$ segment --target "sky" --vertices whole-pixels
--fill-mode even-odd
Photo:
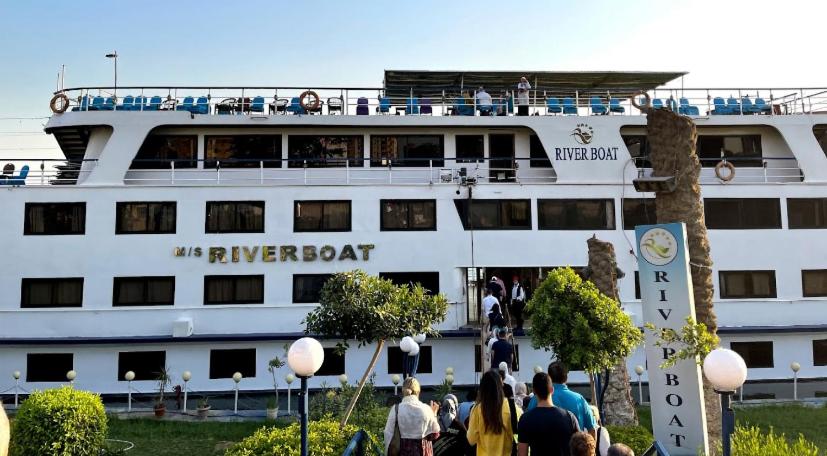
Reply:
[[[40,133],[49,113],[48,105],[61,65],[66,65],[66,87],[112,85],[113,64],[104,54],[118,50],[118,85],[154,85],[381,86],[383,69],[689,71],[683,81],[684,87],[827,87],[827,61],[824,57],[824,19],[827,15],[827,1],[679,0],[480,1],[418,0],[414,1],[276,0],[217,1],[209,0],[0,0],[0,157],[12,153],[36,154],[55,147],[52,138]]]

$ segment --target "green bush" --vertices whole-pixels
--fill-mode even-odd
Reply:
[[[98,395],[66,386],[61,388],[34,392],[21,405],[16,415],[11,439],[10,456],[99,456],[107,434],[107,419],[102,401]]]
[[[366,383],[357,401],[349,422],[359,428],[364,429],[374,435],[379,435],[383,432],[390,409],[384,405],[384,396],[375,389],[374,380],[375,374]],[[353,385],[346,384],[339,388],[332,388],[324,385],[321,392],[312,396],[309,406],[310,420],[320,420],[330,416],[334,419],[341,419],[351,399],[355,394],[357,388]]]
[[[799,433],[797,440],[792,442],[788,441],[784,434],[775,434],[772,428],[765,434],[757,427],[743,427],[737,426],[732,439],[732,456],[751,456],[755,455],[768,456],[817,456],[821,454],[819,448],[813,443],[808,441]],[[721,447],[719,443],[718,448],[719,454]]]
[[[225,456],[298,456],[300,452],[300,427],[298,423],[294,423],[285,428],[264,427],[256,431],[253,435],[246,438],[226,451]],[[328,416],[325,420],[309,422],[308,439],[309,453],[315,456],[340,456],[353,436],[358,430],[357,426],[347,425],[344,429],[340,429],[339,423]]]
[[[606,426],[612,443],[622,443],[628,446],[637,454],[643,454],[646,449],[650,447],[655,438],[649,430],[642,426]]]

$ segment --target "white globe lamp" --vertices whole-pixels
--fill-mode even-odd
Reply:
[[[287,374],[285,377],[285,381],[288,385],[292,384],[295,380],[295,376],[292,374]]]
[[[124,376],[124,379],[129,382],[133,381],[135,379],[135,375],[134,371],[127,371]]]
[[[413,336],[413,339],[416,343],[421,344],[425,342],[426,338],[426,334],[422,333],[423,334],[418,334]]]
[[[21,377],[21,372],[19,371],[14,371],[12,376],[15,380],[19,380]]]
[[[321,344],[315,339],[308,337],[303,337],[294,342],[288,350],[288,364],[291,369],[301,379],[300,405],[301,441],[301,450],[300,454],[303,456],[308,456],[308,385],[307,380],[315,374],[321,367],[324,361],[324,350]]]
[[[799,372],[801,367],[799,363],[797,362],[792,362],[790,366],[791,370],[795,373]]]
[[[348,378],[346,374],[343,374],[339,375],[338,379],[341,385],[345,386],[348,382]]]
[[[182,374],[182,380],[185,382],[187,382],[191,380],[192,376],[191,372],[189,371],[184,371]]]
[[[537,365],[533,368],[534,373],[537,374],[543,372],[543,370],[541,366]]]
[[[445,376],[445,380],[448,385],[452,385],[454,381],[454,377],[452,374],[448,374]]]
[[[401,339],[399,346],[402,352],[406,353],[410,353],[416,343],[413,338],[409,336],[406,336]]]
[[[718,348],[709,353],[703,361],[703,372],[706,377],[718,392],[725,392],[732,393],[742,386],[746,379],[747,375],[747,367],[742,357],[737,353],[731,350],[722,348]]]
[[[638,376],[642,376],[645,371],[644,367],[640,365],[636,365],[638,366],[635,366],[635,372]]]
[[[242,380],[243,376],[240,372],[235,372],[232,377],[232,378],[235,383],[239,383]]]
[[[75,370],[71,370],[67,372],[66,377],[68,381],[72,382],[76,379],[77,375]]]
[[[416,356],[419,354],[420,350],[420,346],[415,341],[408,353],[409,356]]]
[[[447,367],[445,371],[445,373],[449,375],[453,375],[454,374],[454,370],[453,367]]]

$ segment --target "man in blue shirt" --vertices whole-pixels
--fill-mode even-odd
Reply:
[[[566,385],[568,373],[567,369],[563,363],[559,361],[555,361],[550,364],[548,368],[548,373],[552,380],[553,384],[552,402],[554,406],[567,410],[573,413],[577,419],[580,426],[580,430],[587,432],[596,438],[596,424],[590,408],[589,404],[582,395],[569,389]],[[531,399],[525,411],[529,411],[537,406],[537,399],[536,396]]]

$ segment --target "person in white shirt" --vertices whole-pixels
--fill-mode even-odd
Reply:
[[[599,409],[595,405],[590,405],[597,426],[596,433],[596,456],[607,456],[611,443],[609,434],[607,429],[602,426]]]
[[[523,318],[523,310],[525,306],[526,300],[525,290],[521,285],[519,281],[519,277],[515,276],[513,278],[513,284],[511,292],[511,298],[510,313],[514,318],[516,325],[514,329],[517,330],[522,330],[524,321]]]
[[[509,373],[509,365],[505,362],[500,362],[498,366],[498,370],[503,378],[503,383],[510,385],[513,391],[516,387],[517,382],[515,378]]]
[[[423,449],[432,447],[432,441],[439,437],[440,427],[435,413],[439,410],[439,405],[431,400],[430,405],[421,402],[418,397],[421,390],[419,382],[413,377],[408,377],[403,384],[402,393],[403,397],[400,403],[391,408],[384,431],[386,453],[394,434],[394,430],[398,426],[401,440],[402,454],[406,454],[405,449],[410,447]]]
[[[499,304],[499,300],[493,296],[492,290],[490,288],[486,290],[486,294],[482,301],[483,310],[483,314],[482,318],[485,325],[489,324],[488,323],[488,315],[492,310],[492,309],[495,304]]]
[[[492,114],[492,97],[485,91],[484,87],[480,87],[476,93],[477,107],[479,110],[481,116],[490,115]]]
[[[525,77],[521,77],[520,81],[517,85],[517,95],[516,99],[518,107],[518,116],[528,116],[529,95],[529,91],[532,87],[528,81]]]

